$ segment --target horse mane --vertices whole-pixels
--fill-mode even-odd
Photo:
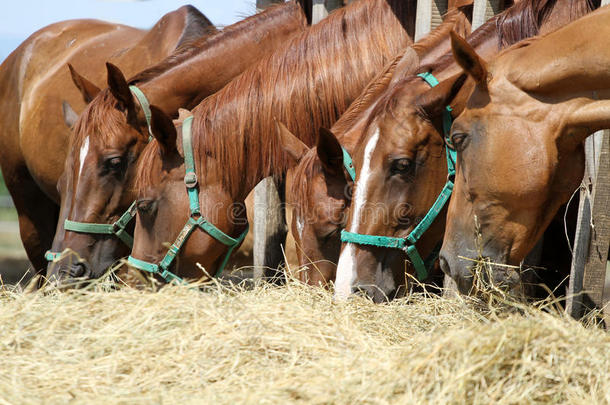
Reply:
[[[129,84],[133,85],[147,82],[196,56],[197,54],[202,53],[217,45],[239,36],[243,35],[244,31],[252,31],[256,26],[261,25],[263,21],[276,19],[286,15],[300,15],[304,22],[305,18],[299,5],[292,1],[287,3],[273,5],[269,7],[264,11],[242,20],[220,31],[210,32],[209,34],[191,41],[188,41],[178,47],[173,53],[157,64],[140,72],[129,80]]]
[[[401,54],[388,64],[380,74],[368,84],[359,97],[352,103],[348,109],[332,127],[332,131],[339,140],[361,117],[361,116],[388,86],[392,79],[396,68],[403,55]],[[322,172],[322,167],[321,163],[317,157],[317,147],[313,146],[302,158],[299,163],[294,169],[293,176],[296,179],[310,179]],[[305,201],[309,194],[310,181],[295,181],[289,191],[294,196],[294,200],[301,201]],[[299,205],[295,208],[298,210],[303,207]]]
[[[505,48],[514,44],[524,39],[538,35],[540,28],[547,18],[559,0],[530,0],[526,1],[521,1],[497,16],[496,23],[498,28],[499,42],[501,48]],[[592,11],[600,6],[600,0],[567,0],[570,19],[572,21],[583,16]]]
[[[371,0],[357,2],[331,13],[324,21],[295,36],[280,49],[248,69],[222,89],[199,104],[193,111],[193,145],[198,161],[198,176],[218,174],[225,188],[235,196],[241,190],[251,189],[260,178],[271,175],[282,176],[289,164],[276,133],[276,119],[285,124],[290,131],[308,145],[314,145],[316,131],[321,127],[329,127],[335,122],[362,90],[360,83],[366,83],[387,60],[384,55],[395,55],[407,45],[406,34],[396,35],[396,31],[404,32],[402,26],[387,23],[396,19],[401,22],[415,17],[415,0]],[[153,142],[141,157],[136,183],[140,188],[151,182],[150,172],[146,169],[157,154],[158,147]],[[216,159],[222,168],[219,174],[206,167],[206,156]],[[374,27],[386,27],[382,31]],[[364,25],[372,29],[361,29]]]

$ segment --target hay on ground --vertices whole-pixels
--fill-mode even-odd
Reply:
[[[92,290],[25,294],[5,292],[0,297],[0,403],[8,403],[196,403],[402,403],[571,403],[610,403],[610,335],[596,326],[586,326],[559,314],[526,307],[515,310],[489,311],[462,299],[453,300],[415,295],[381,306],[359,298],[343,303],[334,303],[329,292],[291,282],[285,287],[258,286],[250,290],[230,289],[216,284],[204,293],[183,287],[167,287],[156,293],[125,288],[110,292]]]

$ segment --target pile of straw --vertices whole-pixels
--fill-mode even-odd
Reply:
[[[452,300],[415,295],[381,306],[360,298],[344,303],[333,302],[330,293],[291,282],[285,287],[258,286],[250,290],[213,286],[202,292],[182,287],[167,287],[156,293],[125,288],[110,292],[91,290],[85,291],[22,293],[3,292],[0,299],[0,403],[118,403],[339,403],[610,403],[610,335],[594,325],[585,326],[549,308],[545,311],[531,307],[496,310],[461,299]]]

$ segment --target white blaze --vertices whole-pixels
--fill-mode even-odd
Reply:
[[[355,193],[352,205],[352,220],[349,231],[356,233],[358,232],[359,218],[365,203],[365,198],[371,174],[371,159],[379,138],[379,130],[378,128],[368,142],[365,148],[363,166],[355,186]],[[353,284],[356,278],[355,245],[349,242],[342,251],[338,262],[335,286],[335,298],[340,299],[346,299],[351,293]]]
[[[89,137],[86,137],[80,150],[79,157],[79,164],[80,162],[78,177],[79,179],[80,177],[85,160],[88,153],[89,147]]]

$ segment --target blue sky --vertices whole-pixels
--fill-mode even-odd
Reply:
[[[51,23],[63,20],[78,18],[95,18],[145,28],[150,27],[164,14],[186,4],[192,4],[205,14],[215,25],[229,25],[255,12],[255,0],[144,0],[3,0],[2,11],[0,15],[0,62],[24,40],[35,31]]]

